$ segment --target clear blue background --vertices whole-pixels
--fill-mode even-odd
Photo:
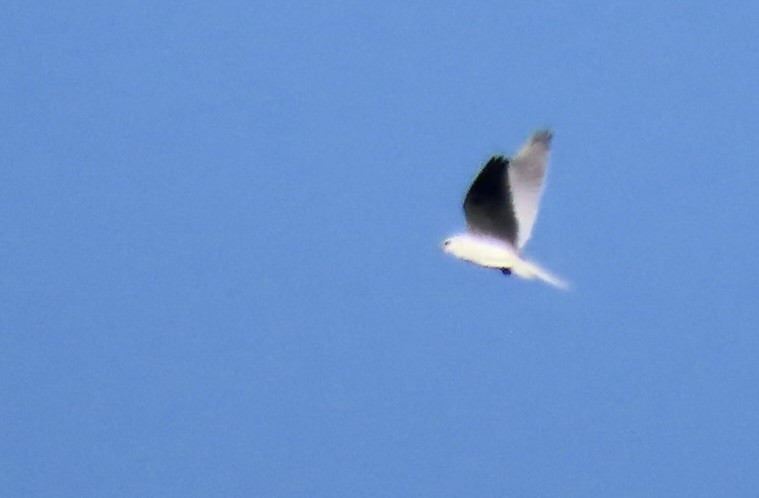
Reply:
[[[749,2],[416,2],[257,2],[5,2],[0,26],[0,496],[564,496],[754,496],[759,488],[759,335],[757,238],[759,139],[759,7]],[[513,153],[534,130],[545,125],[556,131],[547,191],[528,254],[574,284],[570,294],[470,266],[440,252],[440,241],[465,227],[460,205],[467,186],[490,153]]]

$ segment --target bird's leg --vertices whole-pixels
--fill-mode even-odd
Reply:
[[[503,274],[507,276],[508,276],[512,274],[512,272],[510,268],[502,268],[500,269],[502,273]]]

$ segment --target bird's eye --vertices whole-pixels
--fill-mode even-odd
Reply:
[[[444,246],[448,246],[449,245],[451,241],[449,240],[445,240],[444,242]]]

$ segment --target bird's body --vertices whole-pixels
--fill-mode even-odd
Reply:
[[[511,269],[520,258],[516,250],[512,247],[500,240],[493,238],[468,234],[461,234],[449,238],[445,243],[445,250],[451,254],[461,259],[484,267],[496,269]]]
[[[550,131],[539,131],[533,135],[520,151],[511,161],[501,156],[494,156],[485,165],[468,190],[463,206],[467,223],[468,232],[445,240],[443,248],[445,252],[480,266],[502,270],[506,274],[513,273],[520,277],[528,279],[538,278],[555,286],[565,288],[566,283],[535,264],[524,259],[520,252],[530,237],[537,214],[547,165],[547,158],[552,136]]]

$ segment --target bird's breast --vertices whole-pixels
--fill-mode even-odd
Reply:
[[[485,239],[481,239],[474,237],[468,237],[457,250],[454,255],[469,262],[490,268],[510,268],[520,259],[513,249],[502,243]]]

